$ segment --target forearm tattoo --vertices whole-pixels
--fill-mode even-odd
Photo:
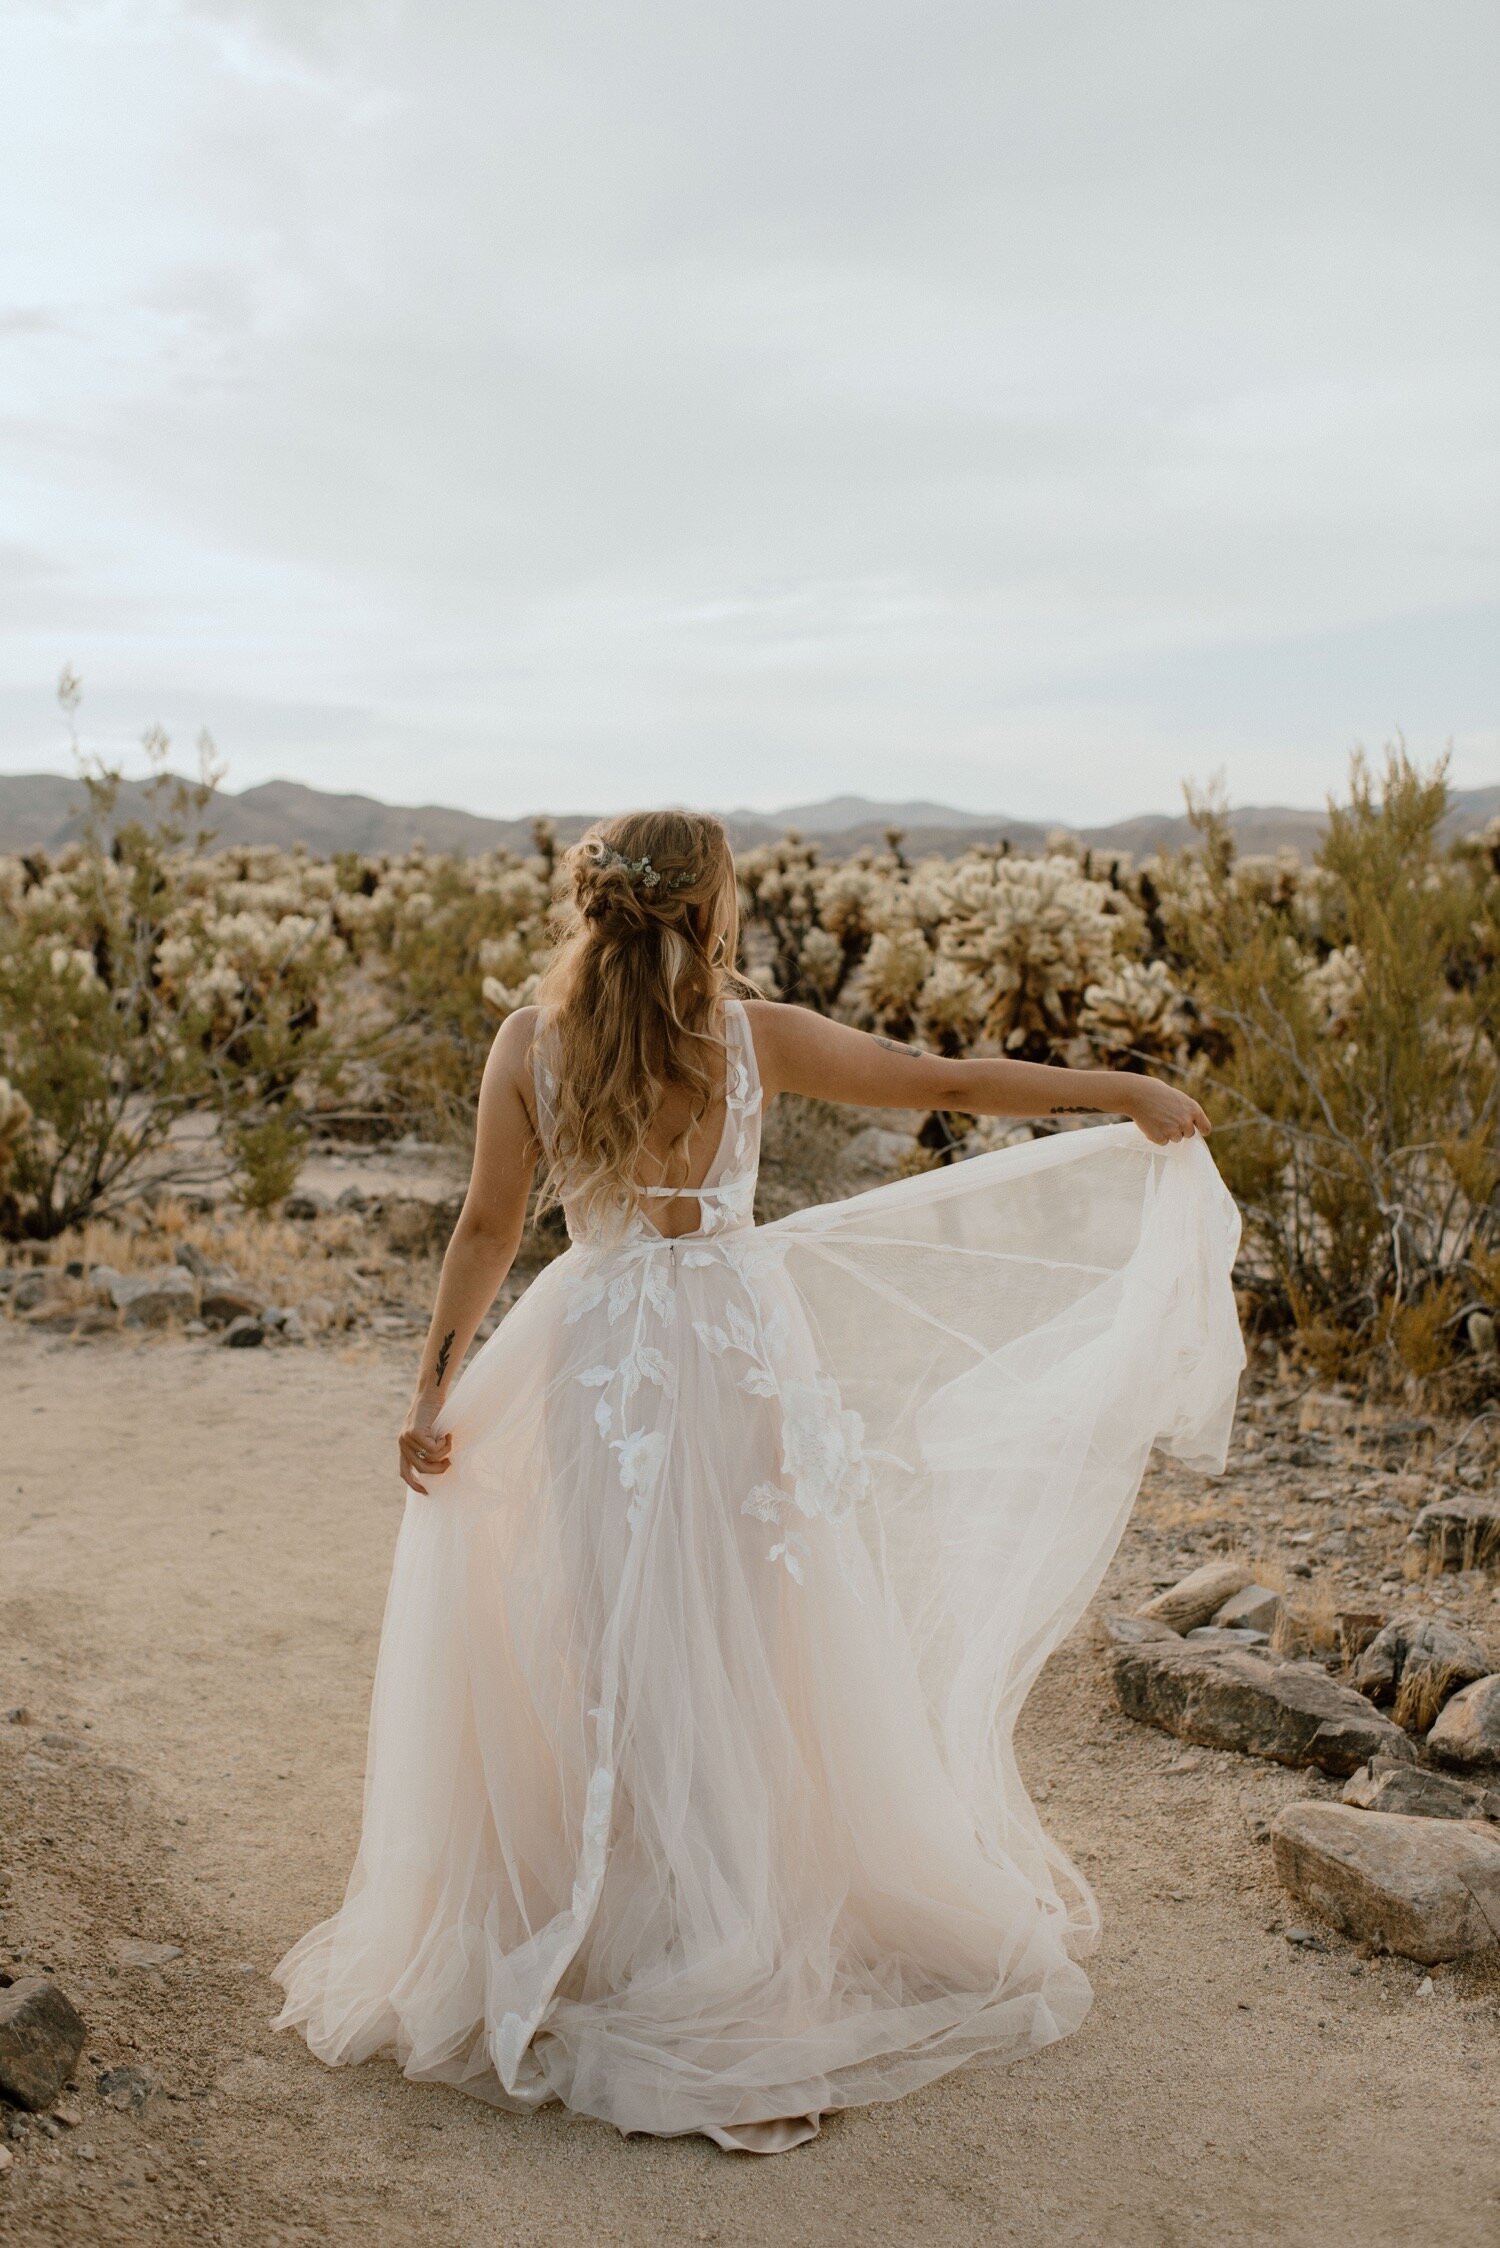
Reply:
[[[1093,1114],[1104,1113],[1096,1104],[1084,1103],[1053,1103],[1049,1113],[1054,1114]]]
[[[441,1343],[436,1363],[435,1386],[441,1386],[445,1377],[451,1348],[455,1338],[456,1330],[450,1329],[444,1337]]]
[[[900,1041],[884,1035],[876,1034],[875,1042],[890,1051],[907,1054],[916,1058],[925,1058],[925,1050],[917,1045]]]

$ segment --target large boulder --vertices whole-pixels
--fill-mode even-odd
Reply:
[[[1271,1828],[1273,1863],[1283,1885],[1349,1935],[1427,1964],[1464,1957],[1500,1945],[1500,1839],[1473,1825],[1447,1820],[1401,1816],[1325,1802],[1299,1801],[1284,1807]]]
[[[1395,1721],[1407,1730],[1424,1733],[1434,1724],[1444,1704],[1458,1689],[1483,1676],[1491,1668],[1483,1650],[1470,1635],[1440,1621],[1410,1616],[1397,1616],[1376,1635],[1355,1662],[1350,1683],[1378,1705],[1392,1704]]]
[[[51,2107],[74,2072],[86,2035],[84,2022],[58,1985],[47,1977],[34,1976],[15,1981],[0,1990],[0,2095],[23,2108],[41,2112]]]
[[[1462,1689],[1448,1701],[1427,1736],[1427,1751],[1437,1762],[1459,1770],[1500,1774],[1500,1673],[1482,1677]]]
[[[1252,1569],[1246,1564],[1227,1560],[1205,1564],[1142,1606],[1141,1615],[1164,1623],[1179,1634],[1208,1623],[1230,1597],[1251,1582]]]
[[[1408,1552],[1418,1564],[1435,1562],[1446,1570],[1500,1565],[1500,1501],[1463,1492],[1425,1506],[1416,1517],[1407,1541]]]
[[[1492,1789],[1384,1756],[1376,1756],[1349,1779],[1342,1791],[1342,1802],[1359,1808],[1407,1816],[1500,1821],[1500,1789]]]
[[[1110,1658],[1115,1693],[1125,1714],[1196,1743],[1260,1756],[1292,1766],[1313,1765],[1338,1776],[1346,1776],[1377,1754],[1409,1759],[1415,1754],[1404,1733],[1358,1692],[1333,1680],[1318,1664],[1290,1662],[1250,1649],[1154,1641],[1113,1647]]]

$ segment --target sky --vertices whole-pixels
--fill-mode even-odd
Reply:
[[[0,12],[0,772],[68,769],[54,686],[65,663],[83,677],[85,739],[139,769],[132,745],[160,721],[183,753],[207,726],[237,788],[275,777],[506,816],[660,801],[768,808],[847,791],[1083,824],[1181,806],[1182,782],[1220,780],[1233,803],[1317,804],[1399,734],[1423,764],[1449,747],[1458,786],[1500,782],[1500,13],[1481,0],[521,0],[7,0]]]

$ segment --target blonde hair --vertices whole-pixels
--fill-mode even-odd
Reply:
[[[638,1173],[645,1142],[668,1086],[686,1086],[692,1113],[668,1152],[663,1183],[672,1184],[692,1132],[723,1089],[725,1044],[716,1016],[729,986],[756,987],[735,970],[739,928],[738,886],[728,837],[717,818],[684,811],[631,812],[597,824],[563,855],[557,916],[560,940],[537,989],[556,1087],[539,1209],[566,1202],[580,1211],[590,1231],[616,1238],[645,1202]]]

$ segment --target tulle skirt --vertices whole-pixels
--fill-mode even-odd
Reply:
[[[1071,2032],[1086,2014],[1098,1911],[1084,1878],[1042,1828],[1013,1760],[1013,1722],[1040,1665],[1081,1613],[1117,1545],[1153,1442],[1207,1471],[1222,1470],[1243,1353],[1230,1285],[1239,1218],[1201,1140],[1158,1149],[1124,1125],[1086,1129],[995,1153],[758,1228],[602,1252],[577,1245],[542,1273],[461,1376],[442,1419],[456,1438],[451,1472],[405,1505],[380,1646],[360,1847],[343,1905],[281,1960],[282,2015],[326,2062],[392,2053],[406,2073],[522,2110],[553,2100],[630,2132],[706,2132],[725,2145],[795,2143],[751,2126],[899,2096],[970,2060],[1014,2060]]]

